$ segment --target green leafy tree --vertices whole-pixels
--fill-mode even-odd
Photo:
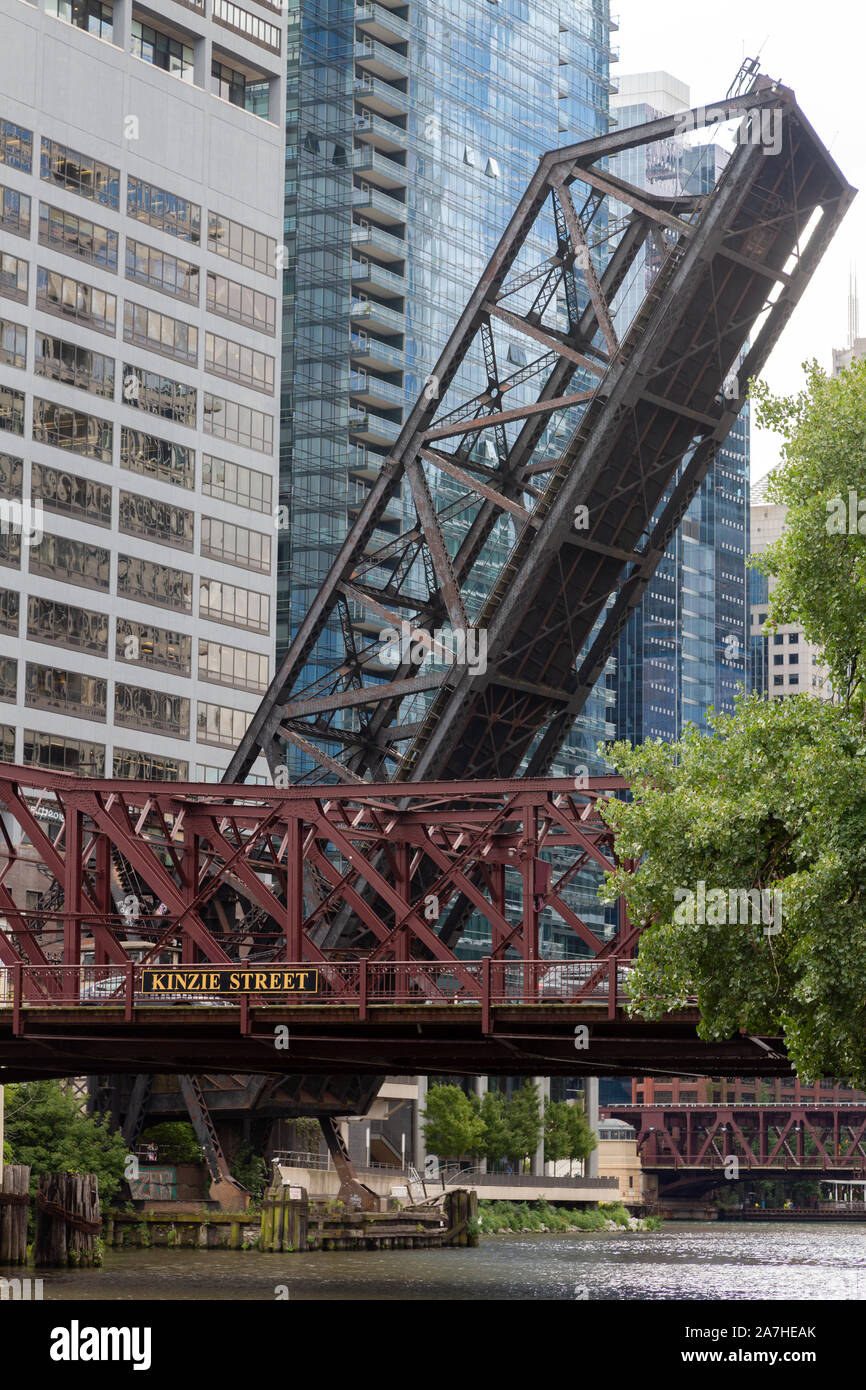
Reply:
[[[785,530],[779,540],[750,562],[771,578],[772,589],[768,611],[770,624],[800,623],[807,639],[821,648],[834,691],[845,708],[866,718],[866,434],[866,361],[860,360],[834,378],[826,375],[815,361],[805,365],[806,383],[795,397],[774,397],[762,382],[752,386],[757,424],[780,432],[783,437],[783,461],[768,479],[768,500],[787,506]]]
[[[159,1155],[159,1161],[171,1164],[184,1163],[202,1163],[202,1150],[192,1125],[189,1121],[165,1121],[149,1127],[142,1132],[140,1145],[156,1144]]]
[[[268,1175],[268,1167],[264,1159],[248,1144],[244,1144],[229,1162],[230,1171],[233,1177],[256,1198],[261,1197],[267,1184]]]
[[[782,1034],[798,1074],[805,1079],[831,1075],[866,1086],[866,761],[866,736],[859,720],[838,707],[804,696],[774,702],[753,696],[739,700],[732,715],[711,715],[709,737],[690,730],[678,744],[615,745],[609,756],[632,786],[633,800],[607,802],[602,815],[615,828],[618,855],[640,861],[635,874],[616,869],[601,890],[608,901],[623,893],[633,920],[649,923],[629,982],[630,1010],[654,1019],[695,997],[702,1016],[698,1031],[705,1040],[727,1038],[740,1030],[750,1034]],[[775,895],[770,921],[743,922],[739,907],[732,920],[689,923],[682,894],[701,883],[727,892],[757,889]]]
[[[522,1163],[528,1156],[534,1154],[537,1149],[542,1131],[542,1116],[538,1090],[533,1082],[526,1080],[512,1096],[506,1110],[507,1130],[507,1141],[506,1156],[511,1160]]]
[[[582,1103],[575,1103],[566,1107],[569,1146],[567,1156],[572,1161],[585,1161],[597,1146],[598,1140],[587,1119]]]
[[[547,1101],[544,1110],[544,1152],[546,1161],[555,1162],[569,1157],[570,1146],[569,1120],[568,1113],[569,1107],[566,1102],[553,1102]]]
[[[468,1096],[461,1088],[451,1085],[440,1085],[428,1091],[426,1108],[423,1113],[426,1148],[442,1158],[459,1158],[483,1151],[484,1127],[477,1098]]]
[[[31,1193],[36,1194],[39,1176],[46,1174],[71,1173],[93,1173],[97,1176],[100,1201],[103,1206],[109,1203],[122,1181],[128,1147],[119,1133],[110,1131],[108,1118],[98,1119],[84,1113],[75,1097],[65,1092],[59,1080],[39,1080],[6,1086],[6,1140],[11,1151],[11,1162],[29,1165],[31,1169]]]
[[[506,1157],[508,1146],[507,1102],[502,1092],[489,1089],[483,1096],[480,1106],[480,1116],[484,1127],[481,1151],[489,1163],[495,1163]]]

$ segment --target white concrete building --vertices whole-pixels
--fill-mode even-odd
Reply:
[[[29,535],[6,523],[0,536],[0,758],[89,774],[195,780],[220,776],[273,674],[281,274],[285,9],[262,0],[151,0],[146,9],[132,0],[0,0],[0,492],[8,524],[22,502]]]

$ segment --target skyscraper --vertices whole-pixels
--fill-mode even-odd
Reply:
[[[286,648],[401,428],[407,406],[428,383],[435,362],[542,152],[607,130],[611,56],[608,0],[576,0],[567,6],[511,0],[431,0],[326,6],[315,0],[301,0],[289,13],[285,233],[286,245],[281,443],[281,500],[288,509],[289,525],[279,538],[278,649]],[[412,525],[409,500],[395,507],[370,544],[374,549]],[[327,632],[310,661],[310,679],[327,670],[337,654]],[[362,642],[372,636],[368,611],[348,605],[343,617]],[[518,366],[526,361],[526,342],[515,337],[507,361]],[[480,391],[487,381],[480,359],[468,368]],[[503,525],[491,544],[505,546],[508,529]],[[299,752],[292,777],[302,774],[305,759]]]
[[[617,668],[616,735],[635,744],[646,738],[677,739],[688,722],[702,728],[709,708],[730,711],[738,688],[746,685],[748,644],[746,557],[748,548],[749,406],[745,406],[694,500],[619,642]],[[679,135],[663,141],[631,151],[619,161],[615,171],[633,183],[664,194],[709,192],[728,156],[721,144],[690,145]],[[625,75],[611,103],[620,126],[629,126],[689,109],[689,86],[666,72]],[[661,265],[659,249],[642,257],[620,312],[627,323]]]
[[[0,497],[4,504],[0,554],[0,757],[87,774],[174,779],[219,777],[272,671],[275,612],[274,526],[279,319],[277,314],[285,18],[279,6],[254,0],[153,0],[146,11],[133,0],[43,0],[42,5],[2,0],[4,42],[0,51]]]

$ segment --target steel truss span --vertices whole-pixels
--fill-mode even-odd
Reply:
[[[761,75],[742,96],[545,154],[391,452],[374,478],[356,519],[230,765],[227,780],[242,781],[261,750],[275,774],[289,754],[307,782],[409,782],[545,774],[566,738],[688,506],[744,404],[748,381],[760,372],[855,194],[785,87]],[[714,190],[705,195],[657,196],[616,179],[604,167],[607,156],[746,112],[734,150]],[[619,296],[646,242],[663,263],[627,332],[615,330]],[[469,662],[456,639],[451,662],[427,660],[437,633],[450,630],[487,659]],[[542,445],[548,425],[565,420],[572,431],[554,457]],[[487,387],[468,398],[457,386],[481,362]],[[528,364],[505,369],[506,343],[525,342]],[[769,149],[757,138],[768,121],[782,130],[781,149]],[[331,940],[344,942],[353,925],[346,912]],[[452,944],[463,923],[459,914],[441,930]],[[388,644],[385,631],[418,635],[418,641]]]

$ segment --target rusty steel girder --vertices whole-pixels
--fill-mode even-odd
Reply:
[[[0,764],[0,909],[7,926],[0,934],[0,966],[26,966],[27,988],[69,999],[64,980],[80,967],[85,948],[94,967],[128,965],[130,940],[135,940],[135,962],[304,962],[321,966],[330,994],[341,994],[340,960],[433,962],[470,976],[467,968],[434,929],[451,902],[465,895],[490,926],[493,961],[539,958],[539,914],[550,909],[574,934],[576,956],[607,958],[613,948],[565,901],[564,890],[577,874],[593,866],[598,875],[614,865],[613,834],[599,815],[599,800],[625,790],[619,777],[595,778],[579,792],[568,779],[413,785],[410,793],[393,785],[275,788],[90,779]],[[316,944],[322,927],[346,908],[357,914],[372,945],[349,954]],[[61,889],[48,907],[28,906],[23,869],[36,855]],[[615,939],[619,956],[632,954],[637,936],[620,903]],[[315,876],[315,902],[304,900],[304,871]]]
[[[743,403],[749,379],[759,373],[855,194],[785,87],[761,75],[744,95],[547,153],[541,161],[469,301],[369,492],[225,776],[240,782],[261,750],[275,774],[292,748],[307,782],[407,782],[545,774],[561,746]],[[707,195],[656,196],[611,175],[603,165],[608,156],[746,112],[737,144],[715,188]],[[628,330],[619,337],[615,325],[623,287],[643,244],[665,252],[658,275]],[[486,661],[469,663],[457,644],[438,662],[429,660],[442,625],[486,645]],[[502,331],[522,336],[535,356],[516,372],[503,372]],[[571,429],[553,458],[538,447],[553,420]],[[781,122],[781,148],[771,152],[756,137],[766,119]],[[487,388],[466,392],[473,362],[483,362]],[[383,629],[418,638],[388,647],[391,672],[383,654]],[[346,911],[335,939],[345,939],[352,915]],[[340,655],[327,658],[326,628]],[[457,919],[442,932],[453,943]]]

